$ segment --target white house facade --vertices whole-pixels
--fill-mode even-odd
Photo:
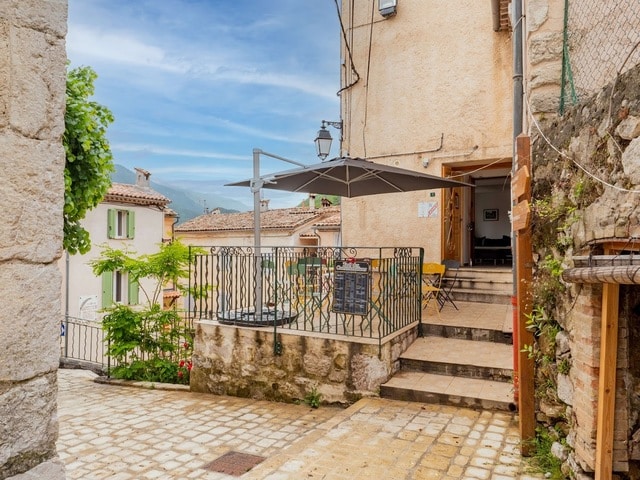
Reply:
[[[82,223],[83,227],[90,233],[92,248],[86,255],[65,255],[61,262],[63,273],[63,303],[64,313],[72,318],[90,321],[99,320],[101,316],[100,310],[116,303],[134,305],[145,301],[143,291],[154,287],[151,283],[139,285],[130,281],[124,272],[106,272],[101,276],[97,276],[92,272],[91,262],[100,257],[104,245],[137,255],[156,253],[163,240],[165,229],[165,207],[170,202],[168,198],[152,190],[149,186],[149,173],[140,169],[136,169],[138,177],[136,185],[114,183],[101,203],[86,216]]]

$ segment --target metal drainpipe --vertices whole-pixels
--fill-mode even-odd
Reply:
[[[522,133],[523,111],[523,18],[522,12],[524,0],[515,0],[512,2],[513,8],[513,89],[513,128],[512,179],[517,169],[516,160],[516,138]],[[517,290],[518,276],[515,243],[515,233],[512,228],[511,236],[512,254],[513,292],[511,301],[513,309],[513,330],[514,340],[513,344],[514,380],[514,402],[519,403],[519,369],[518,354],[519,316],[517,300]],[[512,208],[514,205],[514,200],[512,197]]]
[[[65,250],[65,308],[64,331],[65,336],[64,343],[64,355],[66,359],[68,352],[68,325],[70,300],[69,290],[69,286],[70,258],[69,254],[67,250]]]

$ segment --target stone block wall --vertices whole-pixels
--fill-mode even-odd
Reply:
[[[350,403],[362,397],[379,394],[379,385],[385,382],[399,367],[399,357],[417,337],[417,327],[407,328],[382,346],[381,352],[377,340],[313,334],[282,329],[277,331],[277,339],[282,345],[282,355],[274,355],[274,334],[272,329],[265,328],[257,329],[221,325],[213,321],[200,321],[197,325],[190,384],[192,391],[289,402],[299,401],[315,388],[322,396],[322,401],[328,403]]]
[[[549,112],[557,112],[560,99],[563,44],[563,2],[555,0],[531,0],[526,2],[526,10],[525,15],[527,38],[525,39],[527,55],[525,59],[525,69],[526,73],[524,81],[531,113],[538,114]]]
[[[66,70],[65,42],[67,11],[67,0],[0,0],[0,149],[2,156],[0,191],[3,220],[0,224],[0,284],[2,288],[3,305],[0,311],[0,465],[0,479],[35,470],[37,478],[64,479],[64,468],[57,458],[55,445],[58,431],[56,411],[57,381],[56,375],[59,358],[59,340],[61,279],[57,263],[62,248],[64,191],[63,171],[65,158],[63,146]]]

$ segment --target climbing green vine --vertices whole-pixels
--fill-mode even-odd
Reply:
[[[64,174],[65,184],[64,229],[63,247],[69,254],[86,253],[91,249],[91,243],[88,232],[80,223],[88,211],[95,207],[103,199],[111,184],[110,174],[114,169],[111,150],[106,135],[108,125],[113,122],[114,118],[110,110],[96,102],[88,99],[94,95],[94,84],[97,74],[89,67],[80,67],[67,71],[65,129],[63,140],[66,158]]]

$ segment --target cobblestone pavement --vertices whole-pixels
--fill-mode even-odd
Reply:
[[[278,480],[293,479],[489,479],[496,480],[513,479],[530,480],[544,477],[525,472],[519,453],[517,424],[511,414],[387,400],[374,398],[364,399],[346,409],[323,407],[315,410],[303,405],[294,405],[178,391],[170,391],[97,384],[92,373],[78,370],[59,370],[59,410],[60,432],[57,450],[65,463],[68,479],[201,479],[216,480],[237,478]],[[207,465],[230,451],[246,453],[266,459],[240,477],[208,470]]]

